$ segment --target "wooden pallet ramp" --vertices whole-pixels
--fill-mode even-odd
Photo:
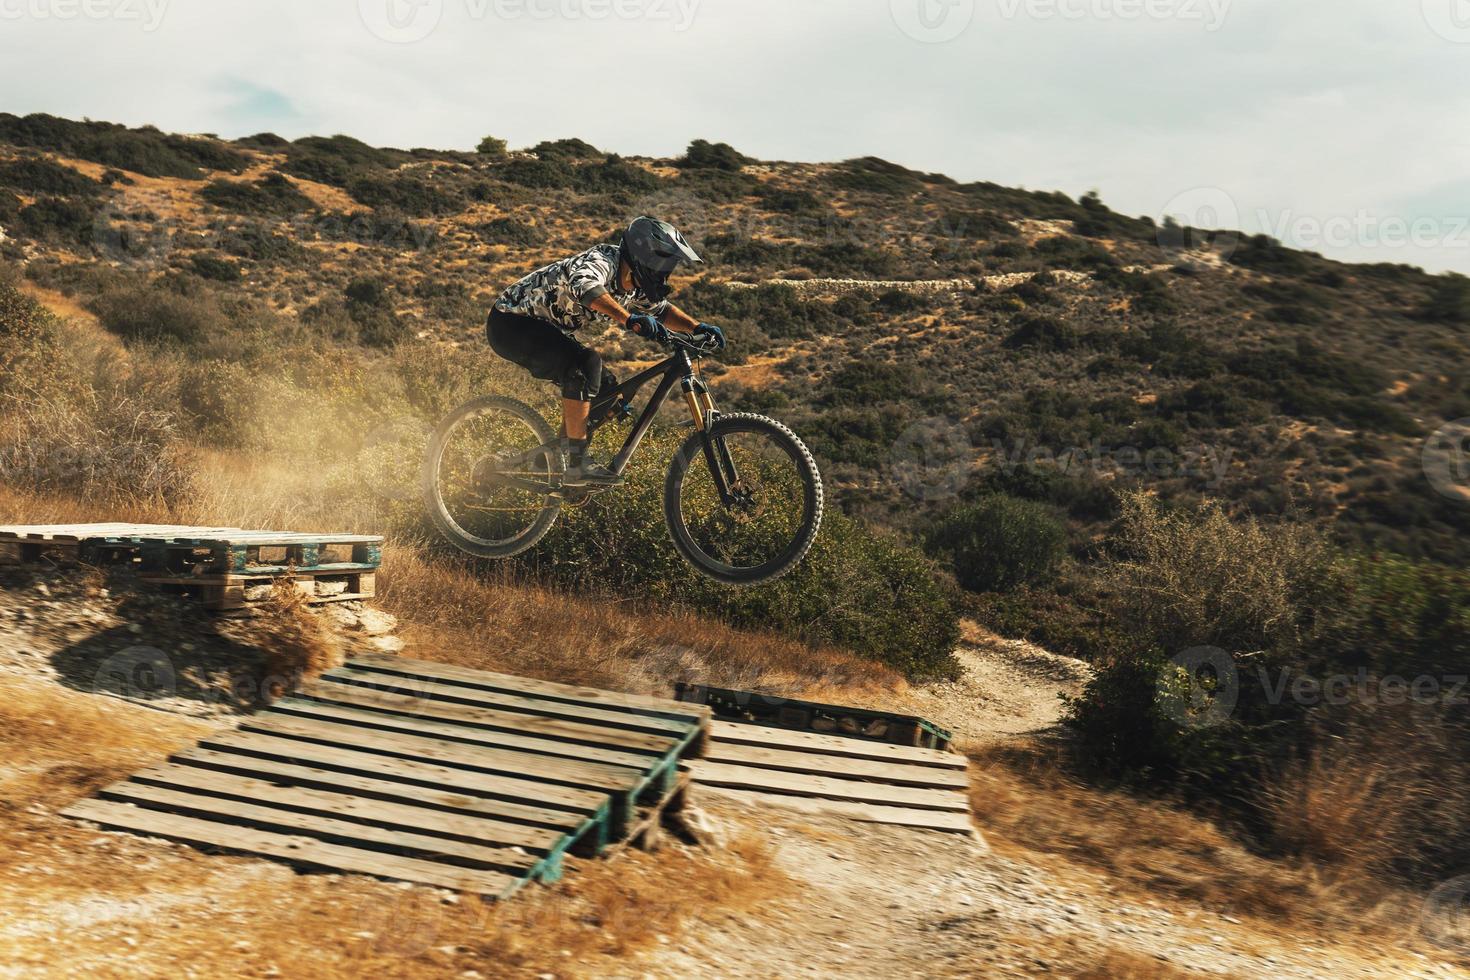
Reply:
[[[173,840],[208,849],[285,861],[305,869],[358,873],[504,898],[531,881],[558,881],[567,852],[593,855],[652,835],[664,810],[681,804],[687,778],[679,768],[705,746],[710,711],[699,706],[393,657],[364,655],[304,686],[271,708],[67,809],[65,815],[113,829]]]
[[[684,764],[696,784],[736,795],[754,807],[776,804],[863,821],[967,834],[975,833],[969,809],[967,763],[965,757],[946,751],[753,724],[716,720],[711,725],[708,747],[703,757]]]
[[[375,574],[381,562],[382,537],[369,535],[288,532],[234,528],[110,523],[74,525],[21,525],[0,527],[0,560],[22,563],[45,561],[128,565],[137,569],[143,581],[196,596],[212,609],[236,609],[265,597],[278,579],[289,578],[311,603],[366,599],[375,595]]]

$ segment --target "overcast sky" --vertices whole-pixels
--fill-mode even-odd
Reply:
[[[694,137],[722,140],[761,158],[817,161],[871,154],[952,176],[1078,194],[1095,187],[1117,211],[1236,225],[1349,260],[1402,262],[1470,272],[1470,0],[236,0],[0,0],[0,111],[51,113],[237,137],[269,129],[287,137],[344,132],[381,145],[471,148],[486,133],[523,145],[573,135],[624,154],[675,155]]]

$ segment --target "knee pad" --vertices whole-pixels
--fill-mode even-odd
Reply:
[[[571,365],[563,380],[563,397],[576,400],[589,401],[601,388],[603,381],[602,359],[597,352],[589,350]]]

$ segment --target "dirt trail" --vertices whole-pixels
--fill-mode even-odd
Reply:
[[[1071,866],[1044,867],[1004,841],[971,841],[956,835],[856,823],[770,804],[736,793],[700,787],[697,804],[727,833],[763,833],[775,848],[777,867],[802,884],[795,898],[767,905],[757,918],[729,918],[683,943],[632,963],[622,976],[676,978],[699,975],[742,978],[839,976],[857,978],[1015,976],[1219,976],[1295,978],[1460,977],[1470,973],[1425,957],[1388,959],[1329,937],[1300,938],[1266,932],[1264,926],[1205,909],[1127,895],[1100,873]],[[909,699],[914,708],[953,730],[961,748],[976,748],[1055,727],[1063,711],[1061,696],[1076,694],[1089,675],[1088,665],[967,625],[959,657],[965,674],[955,682],[916,688]]]

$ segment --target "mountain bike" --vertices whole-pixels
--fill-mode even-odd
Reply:
[[[675,333],[668,342],[669,356],[592,401],[588,438],[607,426],[632,420],[632,429],[609,467],[621,477],[677,385],[681,389],[693,430],[674,455],[665,480],[663,506],[665,520],[678,553],[702,573],[724,584],[747,585],[772,580],[790,571],[804,558],[817,536],[823,516],[824,492],[818,467],[804,443],[782,423],[755,414],[719,412],[698,363],[715,351],[707,344]],[[446,538],[465,553],[499,560],[529,551],[552,529],[564,506],[582,504],[596,494],[617,491],[617,487],[567,487],[561,482],[566,466],[559,435],[539,412],[517,399],[489,394],[466,403],[444,420],[431,438],[421,476],[430,517]],[[632,403],[648,384],[658,382],[636,421]]]

